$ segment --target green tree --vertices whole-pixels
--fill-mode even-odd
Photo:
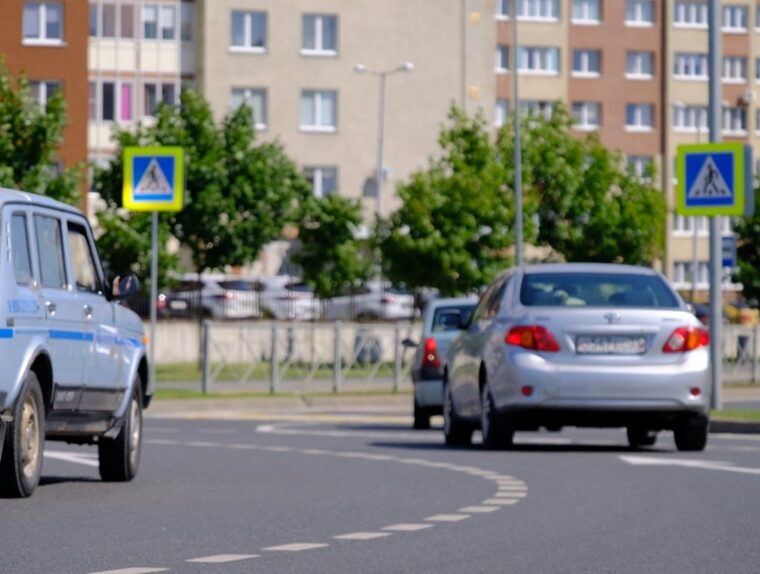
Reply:
[[[115,134],[118,145],[116,154],[106,167],[96,171],[94,187],[107,202],[107,217],[113,217],[121,205],[123,147],[130,145],[152,145],[179,146],[184,149],[186,166],[186,197],[184,210],[165,219],[166,234],[170,233],[190,249],[196,270],[220,269],[228,265],[240,265],[253,261],[266,243],[278,238],[284,225],[296,221],[298,202],[308,194],[308,186],[297,167],[286,155],[279,143],[256,144],[252,110],[246,105],[227,115],[220,125],[216,125],[209,105],[203,97],[191,90],[184,90],[177,107],[162,106],[157,113],[156,124],[149,126],[142,125],[132,132],[120,131]],[[150,228],[141,221],[146,215],[132,214],[125,217],[136,224],[128,226],[143,233]],[[125,226],[110,225],[105,233],[124,234]],[[112,240],[113,245],[125,246],[131,244],[128,237]],[[134,255],[124,253],[113,256],[133,260]]]
[[[514,215],[513,194],[507,185],[504,163],[500,160],[483,116],[468,117],[461,109],[453,107],[449,115],[449,122],[442,130],[439,141],[443,153],[439,159],[432,160],[428,168],[413,174],[410,181],[397,187],[402,206],[387,220],[379,222],[377,233],[384,271],[390,280],[415,288],[427,286],[438,288],[444,295],[471,291],[491,281],[497,273],[510,265],[513,259],[507,248],[513,243],[512,224]]]
[[[14,188],[41,194],[72,204],[78,204],[83,175],[83,166],[73,166],[60,172],[53,168],[59,147],[63,140],[63,131],[67,123],[66,106],[61,90],[57,90],[53,96],[48,99],[44,108],[32,102],[28,80],[22,75],[15,79],[5,65],[4,60],[0,57],[0,187]]]
[[[737,236],[737,253],[738,271],[733,279],[743,285],[743,295],[750,300],[760,301],[760,212],[758,208],[760,204],[760,186],[754,190],[755,211],[752,216],[737,220],[734,225],[734,230]]]
[[[314,288],[316,295],[322,298],[334,297],[344,292],[348,287],[359,284],[369,278],[371,269],[366,242],[356,238],[357,231],[362,222],[361,202],[351,200],[335,195],[322,198],[309,197],[302,206],[302,220],[299,228],[300,250],[292,259],[303,269],[303,279]]]

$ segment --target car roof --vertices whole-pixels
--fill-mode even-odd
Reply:
[[[431,301],[428,305],[429,309],[433,310],[440,307],[464,305],[471,304],[476,304],[478,300],[476,296],[470,296],[468,297],[446,298],[438,298]]]
[[[48,197],[38,194],[0,187],[0,205],[11,203],[17,203],[42,206],[60,210],[64,210],[71,213],[81,214],[81,212],[75,207]]]
[[[595,263],[555,263],[551,264],[544,264],[525,266],[525,273],[568,273],[572,272],[579,273],[596,273],[654,275],[658,274],[653,269],[640,266],[621,264]]]

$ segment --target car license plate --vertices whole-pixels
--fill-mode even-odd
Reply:
[[[580,354],[614,354],[629,355],[642,354],[646,352],[646,339],[642,336],[578,336],[576,340],[576,352]]]
[[[170,309],[175,310],[186,310],[188,306],[187,302],[183,301],[174,300],[169,302],[169,305]]]

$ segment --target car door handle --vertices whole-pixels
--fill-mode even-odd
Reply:
[[[46,301],[45,304],[46,309],[50,314],[54,314],[56,312],[57,308],[56,304],[52,301]]]
[[[85,304],[83,308],[85,315],[87,318],[91,318],[93,313],[93,309],[91,305]]]

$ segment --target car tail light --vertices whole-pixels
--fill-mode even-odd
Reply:
[[[437,350],[437,341],[433,338],[427,338],[424,343],[422,359],[422,368],[431,368],[440,369],[441,363]]]
[[[668,353],[678,353],[691,351],[709,345],[710,339],[708,331],[698,327],[680,327],[674,330],[663,347],[663,352]]]
[[[521,347],[527,349],[545,352],[556,352],[560,350],[559,344],[549,330],[542,326],[538,325],[529,325],[525,326],[517,326],[510,329],[505,338],[507,344]]]

